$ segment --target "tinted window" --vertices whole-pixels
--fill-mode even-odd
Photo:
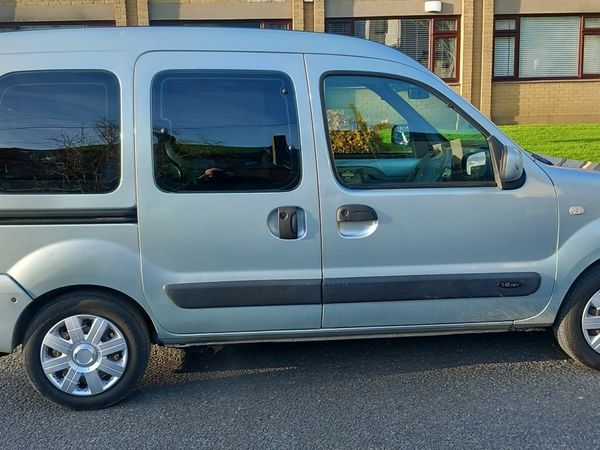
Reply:
[[[368,76],[330,76],[324,80],[324,96],[329,136],[330,148],[339,180],[348,187],[392,187],[402,184],[409,185],[467,183],[492,183],[494,179],[489,148],[485,136],[451,105],[423,88],[404,81]]]
[[[118,82],[114,76],[106,72],[80,71],[13,72],[0,78],[0,191],[20,194],[37,193],[104,193],[112,191],[118,186],[120,178],[120,122]]]
[[[244,72],[215,72],[179,71],[161,73],[154,79],[152,102],[154,145],[154,168],[157,185],[163,190],[175,192],[230,191],[279,191],[293,189],[299,183],[299,137],[294,95],[291,82],[286,76],[276,73]]]

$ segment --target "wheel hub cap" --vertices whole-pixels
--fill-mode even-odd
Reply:
[[[118,327],[108,320],[98,316],[85,314],[67,317],[54,325],[44,337],[40,351],[40,357],[41,367],[46,376],[55,387],[68,394],[76,396],[87,396],[101,394],[116,384],[122,377],[125,372],[128,360],[128,346],[124,336]]]
[[[589,346],[596,352],[600,353],[600,291],[597,291],[589,300],[583,310],[582,319],[582,330],[585,338]]]

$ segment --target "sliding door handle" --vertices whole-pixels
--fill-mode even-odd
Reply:
[[[344,205],[339,207],[336,214],[336,218],[338,223],[345,222],[358,222],[377,221],[378,219],[377,215],[374,209],[368,206],[364,205],[356,204],[350,205]]]

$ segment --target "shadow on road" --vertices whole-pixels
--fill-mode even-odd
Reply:
[[[522,362],[565,359],[566,357],[557,345],[551,332],[514,333],[501,333],[385,339],[344,340],[313,342],[245,344],[226,346],[219,352],[212,356],[202,354],[195,348],[186,349],[181,371],[186,373],[210,370],[260,369],[266,367],[287,367],[292,366],[305,370],[325,370],[333,368],[348,367],[355,371],[365,370],[372,371],[374,363],[395,370],[402,369],[412,371],[481,364]]]
[[[436,370],[495,364],[526,363],[563,360],[567,358],[557,345],[551,332],[516,332],[504,333],[386,339],[370,339],[335,341],[288,343],[270,343],[227,345],[213,356],[197,348],[177,349],[154,349],[152,361],[145,382],[144,390],[172,384],[190,383],[243,376],[256,376],[286,372],[281,376],[294,376],[304,380],[319,379],[334,382],[338,379],[358,379],[374,375],[378,377]]]

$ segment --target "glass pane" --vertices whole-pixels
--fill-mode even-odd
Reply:
[[[382,44],[386,44],[386,36],[388,33],[388,20],[367,20],[364,29],[365,37],[368,39]]]
[[[157,185],[164,190],[172,192],[238,191],[278,191],[293,189],[299,183],[300,163],[298,128],[295,99],[291,81],[285,75],[262,72],[170,71],[159,74],[153,82],[152,101],[154,143],[154,168]]]
[[[217,27],[240,28],[260,28],[261,22],[259,21],[200,21],[193,22],[183,22],[179,24],[186,27]]]
[[[281,22],[271,22],[265,21],[267,22],[263,22],[263,28],[268,29],[290,30],[290,25],[289,23]]]
[[[56,29],[70,29],[83,28],[88,27],[84,24],[43,24],[39,25],[33,24],[28,25],[18,25],[18,30],[33,30]]]
[[[594,75],[600,74],[600,35],[588,35],[584,37],[584,43],[583,66],[583,73],[586,75],[596,74]]]
[[[243,28],[260,28],[261,24],[260,21],[229,21],[225,22],[221,22],[218,26],[224,27]]]
[[[519,76],[523,78],[546,77],[578,77],[578,63],[580,28],[580,17],[525,17],[521,19]]]
[[[104,72],[80,71],[39,71],[7,74],[0,79],[0,184],[0,191],[25,194],[32,193],[58,193],[65,194],[104,193],[112,191],[117,188],[120,178],[120,110],[119,85],[114,75]]]
[[[354,23],[354,36],[357,37],[365,39],[367,38],[367,34],[368,22],[367,20],[355,20]]]
[[[371,40],[384,44],[401,51],[425,66],[428,66],[429,52],[429,19],[371,19],[367,20],[354,20],[354,36]]]
[[[499,31],[510,30],[515,30],[516,28],[516,20],[514,19],[499,19],[495,21],[495,30]]]
[[[404,53],[421,64],[427,67],[429,66],[429,19],[402,19],[395,21],[397,23],[398,31],[396,43],[388,44]]]
[[[353,35],[360,38],[372,40],[379,43],[384,44],[401,51],[428,68],[429,56],[429,19],[361,19],[353,21]],[[327,32],[346,35],[350,34],[352,27],[351,22],[334,22],[327,22]]]
[[[494,77],[510,77],[514,76],[515,43],[515,37],[496,37],[494,41]]]
[[[457,29],[457,21],[452,19],[447,19],[443,20],[434,20],[434,30],[437,31],[456,31]]]
[[[434,71],[441,79],[450,79],[455,78],[456,46],[456,38],[452,37],[446,38],[436,38],[434,44]]]
[[[345,35],[350,35],[351,33],[351,26],[350,22],[328,22],[327,25],[327,32],[329,33]]]
[[[444,101],[420,87],[404,81],[366,76],[330,76],[324,80],[325,105],[330,143],[339,182],[350,187],[392,187],[397,184],[412,183],[493,182],[493,174],[489,149],[485,137],[467,120]]]
[[[597,17],[593,18],[586,18],[585,21],[585,28],[592,29],[596,28],[600,28],[600,17]]]

